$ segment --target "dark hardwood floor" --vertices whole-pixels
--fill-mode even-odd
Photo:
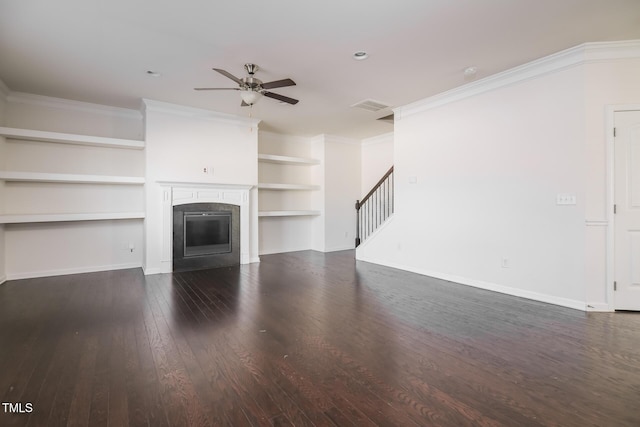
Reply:
[[[0,378],[0,426],[215,426],[563,426],[640,426],[640,313],[587,313],[489,292],[356,261],[352,251],[325,254],[309,251],[261,257],[262,263],[239,267],[145,277],[139,269],[13,281],[0,286]],[[22,413],[10,413],[8,403],[20,403]]]

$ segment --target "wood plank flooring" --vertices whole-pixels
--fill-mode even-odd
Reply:
[[[7,404],[0,407],[0,426],[523,426],[640,426],[640,313],[586,313],[499,294],[356,261],[352,251],[325,254],[307,251],[261,257],[262,263],[222,269],[147,276],[137,269],[13,281],[0,286],[0,402],[22,404],[23,413],[9,413]]]

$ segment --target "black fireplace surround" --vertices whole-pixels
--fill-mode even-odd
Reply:
[[[173,271],[184,271],[222,267],[240,264],[240,206],[220,203],[193,203],[173,206]]]

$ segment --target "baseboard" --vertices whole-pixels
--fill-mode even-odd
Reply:
[[[250,263],[260,263],[260,257],[258,256],[256,257],[254,257],[250,258],[249,264]]]
[[[143,266],[143,271],[144,275],[151,275],[158,274],[162,274],[163,272],[161,268],[153,268],[145,269]]]
[[[4,284],[7,280],[7,279],[6,275],[2,275],[4,276],[0,276],[0,285]]]
[[[283,253],[296,252],[304,251],[309,250],[313,250],[308,247],[302,247],[298,248],[283,248],[271,251],[268,251],[260,252],[259,256],[266,255],[270,255]]]
[[[350,244],[348,245],[335,247],[327,248],[326,248],[322,251],[326,253],[330,252],[334,252],[348,250],[354,250],[355,248],[354,244]]]
[[[610,304],[602,303],[588,303],[586,306],[586,311],[595,312],[611,312],[615,311],[608,305]]]
[[[372,263],[415,273],[422,275],[478,288],[532,300],[556,305],[582,311],[587,311],[586,303],[581,301],[519,289],[489,282],[482,281],[444,273],[427,270],[394,263],[382,262],[382,261],[364,257],[359,257],[357,260]]]
[[[6,277],[7,280],[15,280],[64,275],[76,274],[105,271],[138,268],[142,267],[140,263],[128,263],[126,264],[122,264],[99,266],[84,267],[65,269],[32,272],[18,273],[8,273]]]

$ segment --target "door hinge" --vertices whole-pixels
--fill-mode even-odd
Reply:
[[[617,291],[617,283],[618,282],[614,281],[614,291]]]
[[[615,139],[616,136],[616,129],[614,126],[613,131],[613,135]]]
[[[613,213],[616,214],[617,212],[617,206],[618,205],[614,204],[613,209]]]

